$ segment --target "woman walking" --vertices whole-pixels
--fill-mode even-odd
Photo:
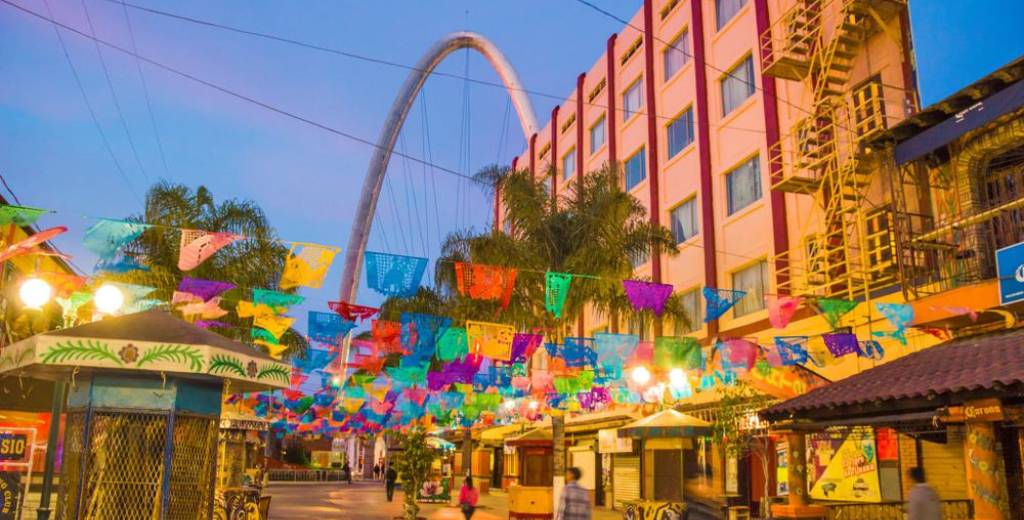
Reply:
[[[471,476],[466,476],[459,495],[459,506],[466,520],[470,520],[475,510],[479,496],[478,490],[474,488]]]

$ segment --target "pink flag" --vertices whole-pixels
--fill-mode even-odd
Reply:
[[[199,230],[181,229],[181,235],[179,261],[178,266],[181,271],[188,271],[194,269],[220,249],[243,237],[235,234],[224,232],[211,232]]]
[[[768,295],[764,297],[768,306],[769,318],[772,327],[779,329],[784,329],[793,317],[801,302],[800,297],[784,296],[776,296]]]

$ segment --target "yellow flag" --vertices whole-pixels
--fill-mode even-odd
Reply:
[[[279,316],[272,314],[258,314],[254,320],[253,325],[264,329],[271,333],[275,338],[279,339],[291,326],[296,319],[285,316]]]
[[[300,243],[294,243],[289,252],[280,282],[281,289],[287,289],[299,286],[304,286],[314,288],[320,288],[331,264],[339,249],[335,247],[316,244]]]
[[[511,356],[511,351],[515,330],[513,326],[495,323],[466,321],[467,338],[470,352],[475,353],[498,360],[508,361]]]

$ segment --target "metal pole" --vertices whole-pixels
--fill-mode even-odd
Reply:
[[[50,506],[57,448],[59,440],[60,422],[63,410],[66,388],[66,383],[62,381],[57,381],[54,386],[50,415],[50,424],[49,428],[42,487],[39,505],[37,509],[37,520],[49,520],[52,510]]]

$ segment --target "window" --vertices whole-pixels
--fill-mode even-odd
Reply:
[[[623,121],[629,120],[631,116],[638,112],[643,104],[643,80],[639,79],[632,84],[623,94]]]
[[[694,141],[694,130],[693,111],[690,107],[669,124],[667,129],[668,153],[668,157],[672,158]]]
[[[755,264],[732,274],[732,290],[746,291],[746,295],[737,302],[734,307],[735,318],[766,308],[764,297],[768,288],[768,272],[767,261],[763,260]]]
[[[627,192],[646,179],[646,158],[645,149],[641,148],[638,152],[626,160],[624,167],[625,171],[625,184]]]
[[[575,147],[573,147],[564,155],[562,159],[563,179],[569,179],[575,174],[576,152]]]
[[[728,115],[744,101],[753,95],[755,91],[755,82],[752,58],[749,56],[735,67],[729,71],[721,81],[721,89],[723,112],[723,116]]]
[[[681,305],[689,323],[679,319],[675,323],[675,334],[678,335],[688,334],[697,330],[701,327],[703,320],[703,309],[701,297],[701,293],[699,289],[694,289],[684,293],[680,297]]]
[[[853,108],[856,132],[858,139],[865,139],[886,127],[885,110],[884,100],[880,78],[876,76],[858,88],[853,93]]]
[[[747,162],[726,174],[728,203],[728,214],[731,215],[748,206],[761,198],[762,194],[761,177],[759,163],[759,157],[755,156]]]
[[[687,30],[683,32],[667,45],[663,53],[664,67],[665,72],[664,77],[666,81],[673,77],[689,60],[692,55],[690,48]]]
[[[747,0],[716,0],[716,17],[717,29],[720,30],[742,9],[747,2]]]
[[[605,117],[603,114],[594,125],[590,127],[590,150],[591,154],[595,153],[600,147],[604,145],[606,137],[605,121]]]
[[[681,204],[672,209],[670,217],[671,223],[671,232],[677,245],[697,235],[699,228],[696,209],[697,205],[695,197],[692,197]]]

